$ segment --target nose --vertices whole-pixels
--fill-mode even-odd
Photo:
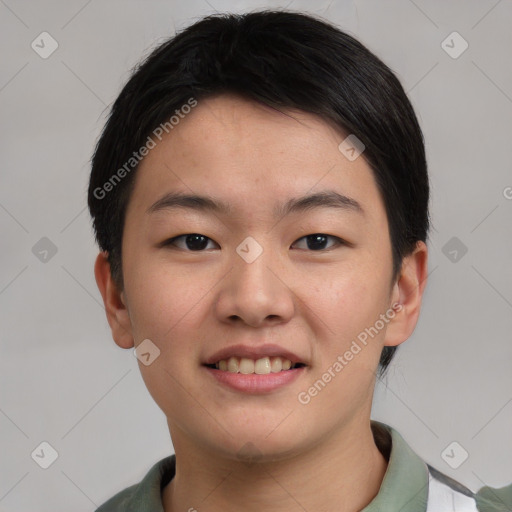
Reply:
[[[238,322],[254,327],[288,322],[293,316],[295,308],[295,295],[292,289],[292,285],[282,262],[267,248],[253,261],[249,263],[235,252],[232,259],[233,263],[232,269],[223,281],[215,302],[215,311],[220,321],[233,323]]]

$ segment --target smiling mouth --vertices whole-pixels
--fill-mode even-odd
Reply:
[[[273,357],[265,357],[257,359],[253,359],[242,357],[237,357],[233,356],[228,359],[223,359],[213,364],[205,364],[206,367],[225,372],[247,374],[259,374],[261,375],[273,373],[277,373],[307,366],[302,363],[292,363],[291,360],[277,356]]]

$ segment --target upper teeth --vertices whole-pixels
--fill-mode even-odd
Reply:
[[[288,359],[277,357],[265,357],[255,360],[245,358],[231,357],[226,360],[221,360],[216,363],[216,368],[224,371],[228,371],[233,373],[252,374],[250,373],[263,374],[276,373],[281,371],[290,369],[293,363]]]

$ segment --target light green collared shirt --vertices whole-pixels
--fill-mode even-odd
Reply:
[[[372,420],[371,425],[376,444],[388,461],[388,466],[377,496],[360,512],[512,512],[512,484],[498,489],[486,486],[474,493],[461,484],[441,473],[423,461],[408,445],[399,433],[393,428],[380,422]],[[152,466],[140,483],[131,486],[119,492],[98,508],[95,512],[164,512],[162,501],[162,490],[175,475],[175,454],[162,459]]]

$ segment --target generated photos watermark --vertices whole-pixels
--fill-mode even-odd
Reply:
[[[312,399],[320,393],[332,379],[336,377],[362,349],[367,346],[369,337],[373,339],[403,308],[402,304],[396,303],[378,318],[372,326],[366,328],[357,335],[357,340],[353,340],[348,350],[345,351],[343,355],[339,355],[336,359],[327,369],[318,380],[315,381],[307,390],[299,392],[297,396],[299,403],[306,405],[310,403]]]
[[[133,170],[150,151],[156,147],[157,142],[155,138],[161,141],[165,133],[170,133],[172,129],[179,124],[180,120],[185,118],[198,103],[196,99],[192,97],[187,100],[187,102],[179,108],[181,109],[176,109],[174,114],[166,121],[162,123],[152,131],[152,135],[148,136],[145,144],[139,148],[139,150],[133,152],[131,157],[104,183],[102,187],[97,187],[93,192],[94,197],[99,200],[104,199],[120,182],[128,174]]]

